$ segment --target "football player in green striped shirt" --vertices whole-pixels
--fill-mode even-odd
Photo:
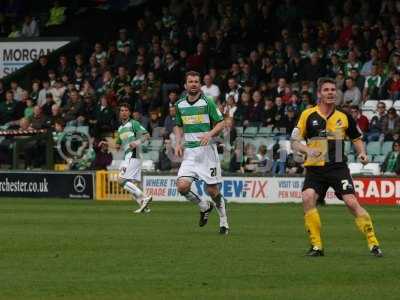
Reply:
[[[177,188],[179,193],[188,200],[198,205],[200,209],[200,215],[199,226],[203,226],[207,224],[209,215],[215,206],[220,218],[220,234],[229,234],[229,227],[228,223],[224,197],[221,195],[218,184],[222,182],[220,162],[216,146],[212,141],[212,138],[217,136],[224,127],[224,119],[213,99],[201,93],[201,89],[200,74],[190,70],[185,77],[185,81],[186,95],[177,101],[176,106],[176,125],[174,129],[176,137],[176,143],[175,154],[179,157],[184,157],[178,173]],[[211,202],[202,198],[194,192],[191,188],[193,180],[203,180],[206,184],[206,190],[213,201]]]
[[[140,123],[135,120],[131,119],[131,110],[129,104],[125,103],[120,105],[119,113],[120,119],[122,124],[118,127],[116,142],[117,149],[123,148],[124,154],[124,159],[119,168],[118,182],[123,188],[125,190],[132,194],[139,205],[138,209],[134,211],[135,213],[150,212],[149,205],[152,199],[150,196],[146,196],[140,187],[141,177],[141,161],[137,156],[137,149],[145,140],[149,139],[149,134],[145,128]]]

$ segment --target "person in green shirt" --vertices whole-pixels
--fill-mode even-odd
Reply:
[[[116,148],[124,151],[124,159],[119,167],[120,172],[118,177],[118,181],[122,188],[132,194],[140,207],[134,211],[135,213],[150,212],[149,204],[152,200],[152,197],[145,194],[140,188],[141,176],[141,160],[138,156],[138,148],[143,142],[147,140],[150,136],[146,129],[137,121],[131,118],[131,109],[128,103],[124,103],[120,105],[119,112],[121,123],[117,131],[116,144]]]
[[[218,155],[216,146],[212,139],[217,136],[224,129],[224,119],[212,97],[205,96],[201,91],[200,73],[193,71],[189,71],[186,75],[185,85],[186,93],[181,99],[176,102],[176,124],[174,131],[176,138],[175,154],[179,157],[184,157],[178,173],[177,188],[179,193],[188,200],[197,204],[200,209],[200,215],[199,226],[201,227],[207,224],[208,218],[210,213],[214,207],[214,203],[220,218],[220,234],[225,235],[229,233],[229,228],[225,205],[225,200],[220,192],[218,184],[222,182],[220,159]],[[210,202],[202,198],[191,190],[192,182],[195,180],[203,180],[206,184],[206,189],[213,202]],[[184,139],[184,145],[181,143]]]
[[[382,166],[382,173],[388,173],[400,175],[400,141],[395,141],[392,147],[392,151],[388,153],[386,157]]]

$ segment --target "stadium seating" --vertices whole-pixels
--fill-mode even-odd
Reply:
[[[375,111],[377,106],[378,101],[376,100],[367,100],[362,107],[363,112],[364,111],[367,110]]]
[[[361,113],[365,116],[366,116],[369,121],[371,121],[372,117],[377,114],[375,113],[377,112],[370,110],[366,110]]]
[[[393,105],[393,100],[390,99],[386,100],[381,100],[379,101],[385,103],[386,107],[386,109],[388,109],[392,107]]]
[[[367,145],[367,149],[366,149],[368,154],[371,155],[380,155],[381,153],[381,143],[376,141],[377,142],[369,142]]]
[[[381,154],[385,156],[391,151],[392,151],[393,143],[393,141],[387,141],[382,144]]]
[[[255,137],[258,131],[258,128],[256,127],[247,127],[244,131],[243,136],[246,137]]]

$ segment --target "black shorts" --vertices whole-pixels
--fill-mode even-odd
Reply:
[[[303,186],[303,191],[309,188],[314,189],[320,198],[324,199],[327,191],[329,187],[333,188],[337,197],[342,200],[342,196],[348,194],[355,194],[354,185],[350,172],[346,164],[339,164],[341,165],[326,167],[306,167],[306,173],[305,178]]]

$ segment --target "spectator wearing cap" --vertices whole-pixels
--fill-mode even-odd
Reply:
[[[395,109],[396,108],[391,107],[388,111],[388,116],[383,122],[383,128],[384,140],[387,141],[393,141],[399,139],[400,127],[400,117],[397,113]]]
[[[218,100],[221,93],[219,87],[213,83],[211,76],[208,74],[206,74],[203,79],[204,84],[201,88],[202,91],[204,95],[213,97],[215,101]]]
[[[343,98],[345,103],[349,103],[350,105],[354,105],[358,106],[362,103],[362,98],[361,93],[359,89],[356,85],[355,86],[354,79],[350,77],[345,80],[346,89],[344,93]]]

